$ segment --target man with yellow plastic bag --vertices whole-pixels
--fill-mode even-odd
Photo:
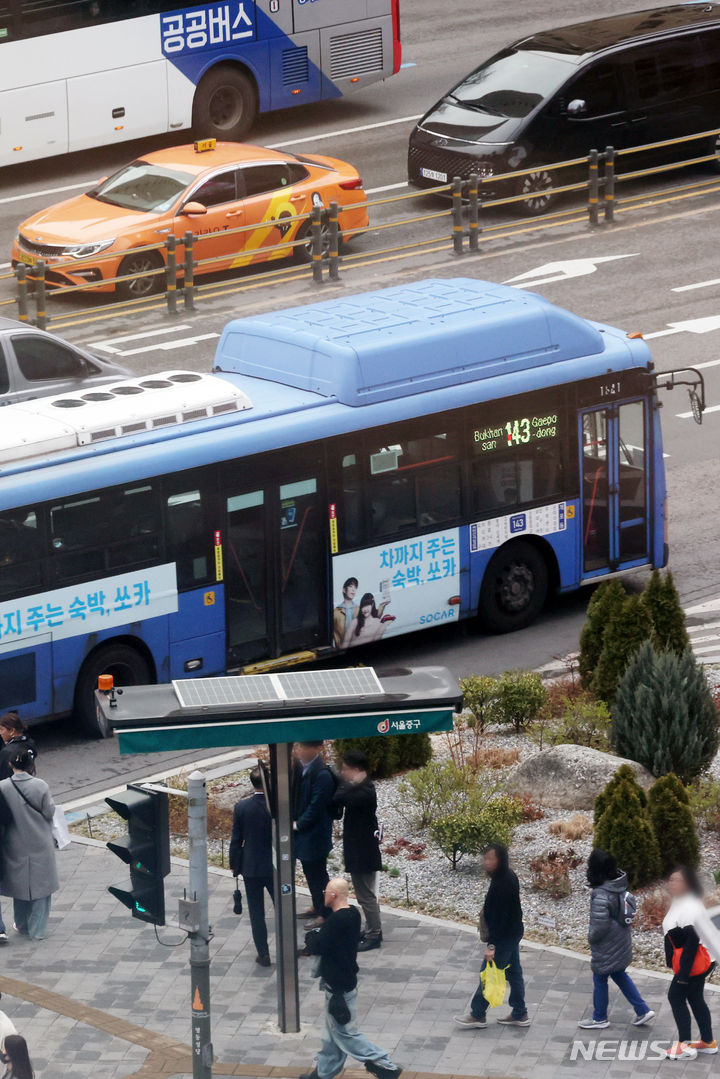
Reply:
[[[510,986],[509,1002],[511,1010],[508,1016],[497,1020],[501,1025],[523,1027],[530,1026],[525,1000],[525,990],[518,945],[524,934],[518,877],[510,868],[507,848],[501,844],[491,844],[484,855],[484,867],[490,878],[490,884],[481,913],[479,930],[481,938],[486,944],[479,986],[472,999],[469,1012],[453,1019],[458,1026],[468,1029],[484,1029],[487,1025],[487,1008],[501,1005],[504,998],[505,980]]]

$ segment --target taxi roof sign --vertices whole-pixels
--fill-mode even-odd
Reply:
[[[200,153],[214,150],[217,145],[217,140],[214,138],[207,138],[205,139],[194,141],[194,149],[196,153]]]

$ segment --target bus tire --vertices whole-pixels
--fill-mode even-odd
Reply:
[[[83,734],[88,737],[97,739],[107,736],[107,732],[99,724],[96,715],[94,694],[97,687],[98,677],[102,674],[112,674],[115,685],[121,687],[153,683],[155,679],[149,661],[137,648],[122,642],[113,642],[101,646],[86,659],[79,673],[75,688],[74,717]]]
[[[226,141],[241,141],[254,124],[258,112],[257,93],[251,78],[234,64],[220,64],[211,69],[201,80],[194,95],[192,115],[192,127],[195,138],[213,138]]]
[[[530,542],[518,540],[506,544],[493,555],[484,574],[480,595],[478,614],[482,627],[496,633],[505,633],[526,627],[536,618],[544,605],[548,594],[549,576],[547,563],[541,552]]]
[[[155,273],[146,277],[138,276],[131,280],[119,282],[116,286],[116,295],[122,300],[141,299],[155,294],[165,289],[167,275]],[[158,251],[140,251],[128,254],[121,262],[117,276],[146,273],[164,266],[163,258]]]

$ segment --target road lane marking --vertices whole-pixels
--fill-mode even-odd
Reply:
[[[706,406],[702,414],[703,415],[720,411],[720,405],[713,406]],[[677,418],[693,418],[695,414],[691,411],[677,414],[676,415]]]
[[[381,121],[345,129],[341,129],[316,135],[305,136],[268,145],[268,149],[282,149],[289,146],[299,145],[310,142],[321,141],[342,136],[383,128],[394,125],[415,122],[421,118],[423,114],[417,114],[391,120]]]
[[[182,324],[157,329],[140,333],[96,341],[89,341],[87,345],[112,354],[119,354],[123,351],[115,346],[136,341],[150,337],[154,337],[191,329],[190,324]]]
[[[679,333],[686,332],[701,334],[714,331],[720,329],[720,315],[713,315],[697,319],[670,323],[666,329],[647,334],[642,334],[645,340],[655,339]]]
[[[76,184],[68,185],[6,197],[0,198],[0,204],[4,204],[63,193],[69,191],[77,190],[82,188],[87,189],[93,186],[97,181],[91,179]]]
[[[408,187],[408,181],[404,181],[398,183],[390,184],[365,190],[366,195],[377,194]]]
[[[637,253],[626,254],[552,262],[520,274],[503,282],[518,288],[534,288],[542,284],[572,279],[595,273],[599,264],[631,257],[636,257]]]
[[[0,270],[3,270],[11,268],[12,264],[11,262],[7,262],[5,263],[0,263]]]
[[[683,292],[709,287],[720,284],[720,278],[716,278],[693,284],[675,287],[671,291],[678,292]]]
[[[122,357],[130,357],[158,350],[165,351],[171,351],[178,348],[188,347],[203,341],[213,339],[219,338],[220,334],[215,332],[211,332],[177,340],[161,342],[155,344],[123,351],[118,354]]]

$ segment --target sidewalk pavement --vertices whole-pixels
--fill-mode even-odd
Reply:
[[[579,1032],[575,1023],[590,1008],[591,980],[587,958],[560,949],[528,944],[522,947],[531,1027],[505,1030],[492,1021],[507,1008],[491,1011],[486,1031],[460,1030],[453,1025],[452,1016],[465,1010],[476,983],[481,954],[474,929],[427,916],[385,912],[383,949],[360,955],[359,1014],[361,1029],[405,1068],[406,1079],[557,1079],[583,1073],[583,1079],[621,1079],[635,1075],[653,1077],[672,1067],[673,1075],[705,1079],[713,1066],[712,1056],[674,1065],[657,1059],[638,1059],[646,1040],[670,1041],[674,1031],[666,999],[667,977],[639,971],[636,982],[658,1017],[650,1030],[632,1028],[630,1008],[611,986],[611,1028],[600,1032]],[[48,940],[34,943],[11,932],[11,943],[2,949],[1,1005],[27,1039],[39,1079],[183,1079],[190,1076],[188,945],[168,949],[156,941],[153,929],[134,920],[105,888],[122,877],[122,867],[103,845],[89,840],[74,843],[58,857],[62,886],[54,899]],[[276,1025],[275,969],[256,966],[247,917],[232,914],[232,879],[226,871],[211,871],[212,969],[212,1018],[216,1063],[213,1074],[260,1079],[295,1079],[310,1068],[319,1042],[321,996],[309,974],[310,960],[300,959],[302,1031],[294,1035],[280,1035]],[[185,865],[174,863],[167,893],[180,895],[188,877]],[[167,944],[180,940],[180,933],[167,927],[158,931]],[[363,1068],[348,1061],[347,1077],[367,1077]],[[602,1059],[583,1060],[593,1042]],[[717,1014],[720,994],[710,993],[710,1008]],[[583,1048],[571,1059],[572,1044],[577,1039]]]

